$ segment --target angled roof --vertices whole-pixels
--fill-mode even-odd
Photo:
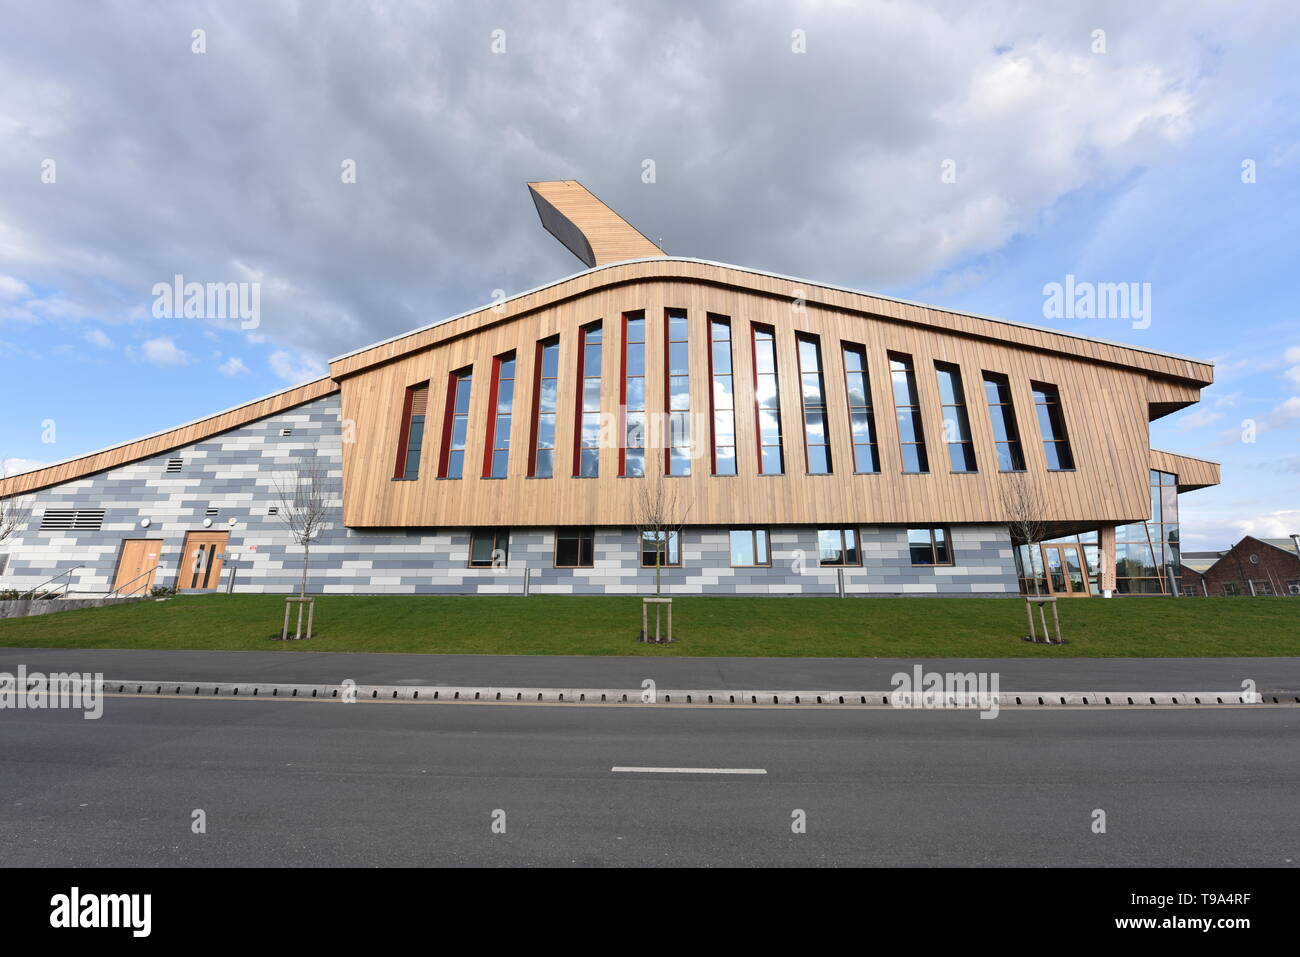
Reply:
[[[547,230],[589,268],[616,262],[664,255],[663,250],[576,181],[528,182],[529,190],[542,223]]]

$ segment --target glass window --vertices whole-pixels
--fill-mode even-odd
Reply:
[[[820,565],[825,567],[834,566],[856,566],[861,564],[857,528],[819,529],[818,534]]]
[[[692,449],[690,423],[689,362],[689,332],[686,310],[670,309],[666,311],[665,338],[666,360],[666,388],[669,435],[665,473],[672,476],[687,476],[691,474]]]
[[[557,529],[554,562],[555,567],[592,567],[594,554],[594,528],[567,528]]]
[[[951,471],[955,473],[968,473],[977,471],[976,461],[959,367],[952,364],[935,362],[940,397],[944,439],[948,448]]]
[[[948,529],[941,527],[913,528],[907,530],[907,537],[912,566],[934,565],[952,565],[953,560],[949,542]]]
[[[738,529],[730,531],[730,543],[731,563],[732,567],[764,566],[770,565],[770,557],[767,531],[762,529]]]
[[[1074,462],[1065,426],[1058,390],[1055,385],[1040,383],[1031,383],[1035,405],[1049,471],[1066,471],[1074,469]]]
[[[485,448],[484,477],[505,478],[507,474],[511,433],[515,370],[515,353],[511,352],[494,358],[494,374],[491,394],[494,400],[489,402],[487,425],[487,440]]]
[[[752,325],[754,364],[756,417],[759,446],[759,474],[783,474],[784,468],[781,427],[778,370],[774,330],[769,326]]]
[[[732,362],[731,320],[722,316],[709,315],[710,339],[710,374],[713,427],[712,442],[712,467],[714,475],[727,476],[736,475],[734,384]]]
[[[624,420],[624,447],[621,451],[621,476],[645,476],[646,393],[645,360],[645,322],[643,313],[625,314],[623,318],[624,340],[624,371],[622,400]]]
[[[879,473],[880,467],[865,347],[846,343],[843,346],[843,359],[845,372],[849,416],[854,455],[854,471],[858,473]]]
[[[1001,472],[1025,471],[1025,462],[1021,445],[1008,378],[998,373],[985,372],[983,376],[986,396],[998,460],[998,467]]]
[[[911,356],[891,353],[889,357],[903,468],[904,473],[925,473],[929,471],[922,421]]]
[[[579,379],[581,383],[581,398],[577,413],[578,434],[576,438],[575,449],[574,476],[583,477],[597,477],[599,469],[602,343],[602,325],[598,322],[581,328],[579,346]]]
[[[553,473],[558,402],[559,338],[555,337],[537,342],[534,388],[533,430],[534,438],[529,470],[530,477],[551,478]]]
[[[833,470],[819,339],[815,335],[799,334],[796,338],[801,380],[805,436],[806,463],[808,474],[830,474]]]
[[[675,531],[659,532],[643,531],[641,535],[642,566],[651,568],[677,566],[681,564],[679,548],[679,534]]]
[[[473,567],[494,567],[505,566],[508,561],[509,530],[502,528],[477,528],[472,531],[469,565]]]
[[[443,453],[440,463],[439,478],[459,479],[462,475],[468,435],[469,410],[472,380],[472,368],[467,367],[449,375],[448,398],[444,419],[443,440]]]
[[[403,404],[403,421],[400,427],[398,456],[394,478],[405,480],[417,480],[421,457],[428,400],[428,382],[407,387]]]

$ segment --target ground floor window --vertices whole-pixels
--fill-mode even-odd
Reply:
[[[1292,580],[1287,582],[1287,591],[1289,595],[1296,596],[1300,596],[1300,580]],[[4,556],[0,556],[0,573],[2,573],[3,567]]]
[[[951,565],[953,561],[949,543],[948,529],[940,527],[913,528],[906,530],[912,566]]]
[[[1240,595],[1240,591],[1238,583],[1234,582],[1230,582],[1223,585],[1223,591],[1225,596],[1236,596]]]
[[[477,528],[472,531],[469,565],[473,567],[489,567],[506,565],[508,560],[509,530],[504,528]]]
[[[556,530],[554,565],[559,568],[572,567],[592,567],[594,548],[594,528],[564,528]]]
[[[818,529],[818,537],[820,565],[824,567],[839,566],[854,566],[861,565],[861,557],[859,547],[857,528]]]
[[[1266,580],[1253,580],[1251,584],[1253,588],[1253,594],[1256,596],[1273,596],[1275,593],[1272,586],[1272,583]]]
[[[667,567],[680,566],[681,560],[679,545],[679,533],[675,531],[643,531],[641,537],[642,568]]]
[[[767,530],[761,529],[732,529],[730,533],[730,562],[733,567],[767,566],[771,564]]]

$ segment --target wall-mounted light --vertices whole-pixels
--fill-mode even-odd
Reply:
[[[151,519],[147,518],[142,518],[139,525],[143,528],[148,528],[151,524]]]

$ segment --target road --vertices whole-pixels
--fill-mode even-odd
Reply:
[[[550,705],[388,704],[122,697],[107,699],[103,718],[91,722],[70,711],[0,711],[0,824],[6,865],[730,865],[1229,865],[1295,867],[1300,856],[1300,708],[1005,711],[990,721],[972,712]],[[760,769],[766,774],[661,774],[611,771],[613,766]],[[206,814],[206,834],[190,831],[195,808]],[[792,833],[794,810],[806,812],[806,834]],[[1106,814],[1106,834],[1093,833],[1094,809]],[[505,834],[491,832],[496,810],[505,811]]]

